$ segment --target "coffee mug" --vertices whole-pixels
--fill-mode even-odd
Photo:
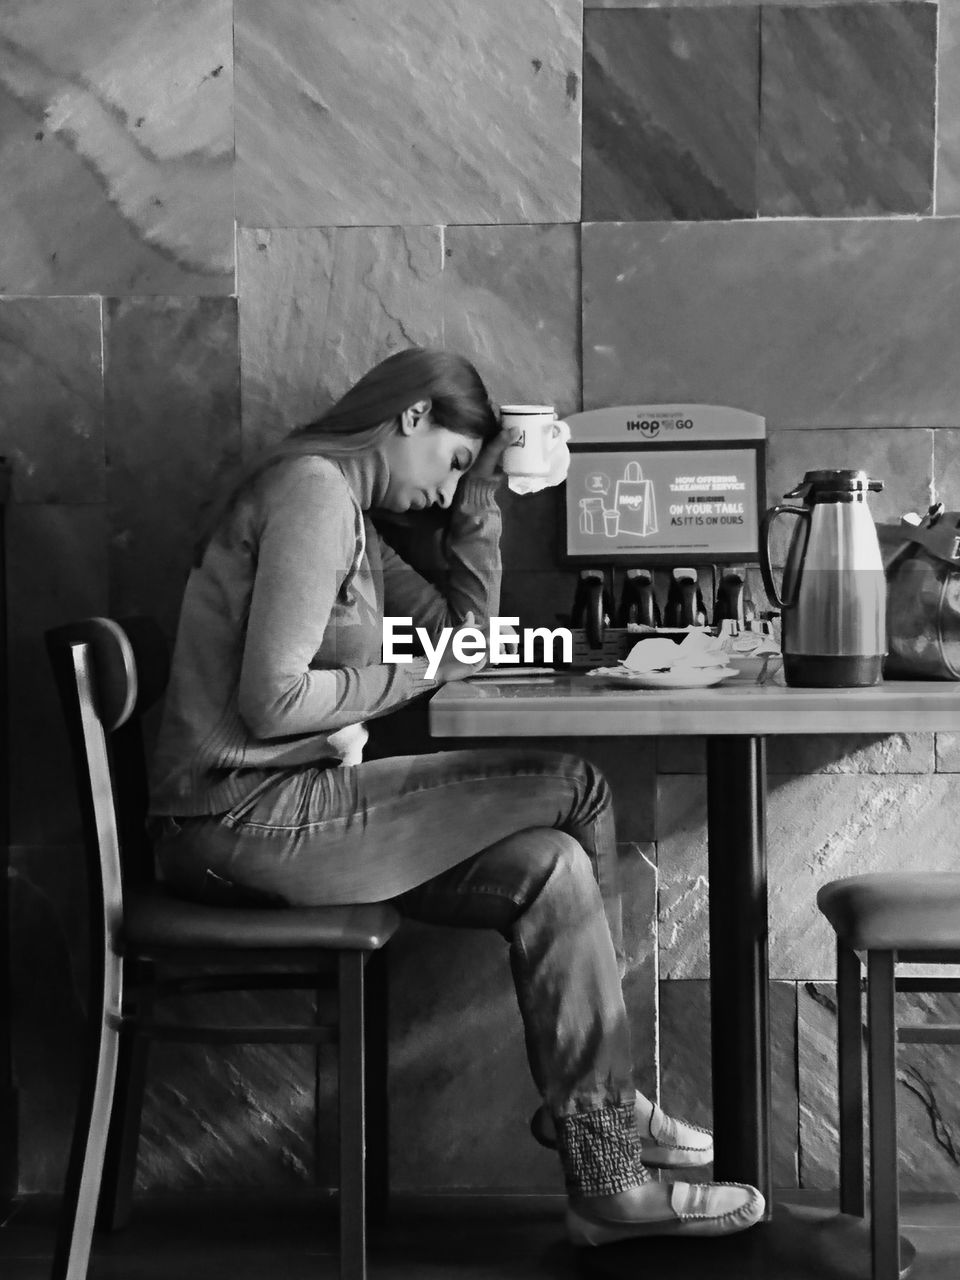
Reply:
[[[528,476],[544,476],[550,472],[551,456],[558,445],[569,439],[570,432],[566,423],[558,419],[554,407],[541,405],[506,405],[501,408],[502,429],[520,428],[518,440],[505,449],[502,461],[502,469],[507,475]]]

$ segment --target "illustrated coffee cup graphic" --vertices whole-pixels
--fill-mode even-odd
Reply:
[[[502,429],[519,428],[520,434],[517,440],[505,449],[502,461],[502,469],[507,475],[524,476],[546,476],[550,471],[552,454],[559,445],[569,439],[570,431],[566,423],[558,419],[553,406],[537,405],[506,405],[501,408]]]

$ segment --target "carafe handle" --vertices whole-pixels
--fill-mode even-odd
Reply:
[[[808,532],[811,513],[809,508],[778,505],[765,512],[760,525],[760,569],[765,590],[772,605],[782,610],[793,605],[795,600],[783,600],[774,582],[770,558],[770,536],[773,524],[778,515],[789,514],[808,521]]]

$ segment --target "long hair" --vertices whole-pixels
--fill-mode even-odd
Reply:
[[[483,382],[474,366],[462,356],[442,350],[413,347],[396,352],[371,369],[320,417],[295,429],[248,464],[214,504],[194,551],[194,566],[200,566],[211,536],[231,510],[240,492],[267,468],[291,456],[353,456],[373,448],[392,433],[402,412],[420,400],[430,400],[434,424],[462,434],[487,440],[499,431],[498,418]]]

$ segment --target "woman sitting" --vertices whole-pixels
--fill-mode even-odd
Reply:
[[[502,432],[482,381],[470,362],[450,353],[415,348],[399,352],[372,369],[316,422],[298,429],[254,464],[218,511],[201,545],[185,593],[152,780],[152,810],[161,831],[157,852],[162,874],[184,894],[202,897],[223,884],[297,906],[391,900],[407,917],[436,924],[495,929],[506,939],[533,1078],[544,1102],[532,1126],[540,1140],[557,1146],[569,1193],[568,1230],[575,1243],[594,1244],[649,1234],[720,1234],[747,1228],[762,1216],[764,1199],[750,1186],[655,1181],[647,1166],[703,1165],[713,1159],[710,1133],[667,1116],[635,1090],[625,1006],[616,848],[610,788],[596,768],[576,755],[510,746],[363,761],[365,722],[477,669],[456,659],[449,644],[433,680],[423,659],[389,664],[380,660],[384,614],[409,617],[433,637],[472,618],[482,629],[498,609],[500,578],[499,459],[512,436]],[[445,589],[432,586],[378,536],[370,514],[421,512],[431,506],[447,509]]]

